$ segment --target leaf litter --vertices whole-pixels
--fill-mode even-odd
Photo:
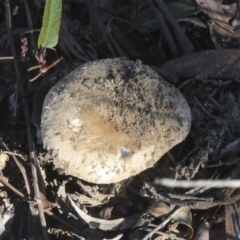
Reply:
[[[221,239],[219,234],[226,239],[231,239],[239,233],[238,217],[240,198],[239,189],[202,187],[190,189],[162,187],[153,183],[156,178],[170,177],[176,180],[196,180],[205,179],[210,180],[239,179],[240,100],[239,81],[239,26],[237,6],[229,3],[223,5],[207,0],[197,1],[202,12],[196,11],[194,5],[188,7],[194,11],[194,16],[183,15],[184,17],[199,18],[200,22],[208,23],[208,31],[187,21],[179,23],[180,29],[168,14],[162,12],[163,2],[159,0],[151,1],[103,1],[70,1],[63,4],[63,17],[58,45],[55,51],[47,49],[46,64],[50,65],[60,57],[65,59],[49,70],[45,76],[41,76],[34,82],[27,82],[38,74],[38,69],[27,73],[27,69],[36,65],[36,52],[32,53],[38,35],[30,29],[25,15],[31,16],[35,28],[41,27],[43,8],[40,0],[29,3],[30,14],[24,4],[13,1],[9,5],[12,10],[18,5],[18,10],[14,16],[10,16],[13,28],[12,34],[14,41],[7,41],[7,32],[4,17],[0,18],[0,44],[1,56],[14,55],[11,49],[15,45],[17,63],[1,61],[0,92],[0,107],[1,111],[0,126],[2,170],[0,180],[3,185],[0,188],[0,227],[1,239],[150,239],[196,239]],[[152,168],[130,179],[116,184],[104,185],[82,182],[55,169],[53,165],[54,152],[50,154],[43,149],[38,132],[43,101],[49,89],[74,68],[85,62],[96,59],[122,57],[122,55],[132,60],[140,59],[143,63],[152,67],[182,92],[191,108],[192,116],[192,128],[187,138],[167,154]],[[157,28],[146,31],[138,31],[152,22],[139,22],[139,14],[151,8],[157,8],[154,19],[164,19],[168,24],[166,30]],[[38,160],[33,165],[37,166],[37,173],[39,193],[37,198],[32,187],[37,184],[31,173],[32,159]],[[184,41],[178,41],[178,31],[185,38],[190,39],[191,45],[185,46]],[[21,67],[21,76],[14,71],[16,63]],[[0,7],[1,16],[6,15],[3,3]],[[46,228],[40,211],[46,214]],[[178,54],[174,56],[174,46]]]

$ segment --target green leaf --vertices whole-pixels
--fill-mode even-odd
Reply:
[[[166,3],[166,5],[169,10],[172,14],[175,19],[179,19],[196,13],[200,11],[200,10],[198,6],[194,0],[179,0],[170,3]],[[142,25],[142,28],[140,27],[135,28],[140,32],[143,33],[148,33],[156,30],[160,28],[160,27],[159,23],[154,14],[153,10],[150,8],[143,10],[136,15],[135,22]]]
[[[62,7],[62,0],[46,0],[46,4],[45,6],[43,19],[43,23],[38,40],[38,48],[42,47],[51,48],[56,46],[58,42],[60,26],[61,21]]]

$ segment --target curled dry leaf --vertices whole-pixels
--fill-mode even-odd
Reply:
[[[122,238],[123,234],[118,234],[116,237],[109,239],[104,238],[103,240],[118,240]]]
[[[179,23],[180,22],[188,22],[200,27],[205,28],[207,28],[207,25],[202,21],[198,18],[196,17],[189,17],[185,18],[182,18],[176,21]]]
[[[161,76],[170,81],[173,81],[177,79],[185,79],[194,78],[200,75],[206,75],[210,79],[230,79],[239,80],[240,57],[239,59],[240,54],[240,50],[227,49],[225,50],[208,50],[190,54],[173,60],[166,63],[161,66],[158,70]]]
[[[113,220],[106,220],[92,217],[87,214],[78,207],[70,197],[71,196],[67,195],[67,200],[70,202],[71,206],[78,215],[78,216],[92,227],[106,231],[113,230],[123,230],[132,228],[140,217],[140,214],[131,216],[126,218],[121,218]]]
[[[186,207],[184,207],[181,211],[174,216],[173,219],[181,225],[183,225],[187,227],[186,230],[186,232],[181,232],[183,230],[179,230],[181,233],[182,237],[183,235],[187,235],[189,239],[193,236],[194,231],[192,227],[192,216],[190,210],[190,208]],[[142,216],[145,215],[150,214],[158,218],[167,216],[173,209],[173,207],[170,207],[165,204],[166,203],[160,202],[155,202],[150,206],[148,208]],[[146,224],[149,225],[142,219],[144,218],[140,218],[136,226],[146,226]]]
[[[43,193],[39,192],[40,199],[42,203],[43,209],[50,209],[56,207],[58,207],[58,204],[57,203],[53,203],[47,200]]]
[[[106,202],[102,200],[101,202],[99,199],[95,199],[88,197],[87,196],[83,194],[79,194],[78,199],[79,203],[87,206],[92,207],[101,205],[105,203]]]

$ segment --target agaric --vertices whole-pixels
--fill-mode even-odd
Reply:
[[[151,167],[168,151],[174,146],[184,140],[190,130],[191,122],[191,115],[189,107],[185,99],[177,89],[165,81],[153,70],[139,61],[135,62],[121,59],[107,59],[86,63],[75,69],[52,88],[45,99],[43,110],[41,129],[45,147],[57,156],[54,161],[56,167],[63,169],[65,173],[87,181],[102,184],[118,182],[137,174],[146,169]]]

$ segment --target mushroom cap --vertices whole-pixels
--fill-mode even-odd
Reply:
[[[50,90],[44,101],[41,126],[44,145],[46,149],[54,151],[57,156],[54,160],[55,166],[64,170],[65,174],[72,175],[83,180],[100,184],[105,184],[118,182],[151,167],[168,151],[174,146],[184,140],[190,130],[191,120],[191,115],[189,107],[185,99],[177,89],[165,81],[153,70],[139,61],[135,62],[123,59],[106,59],[85,63],[72,71]]]

